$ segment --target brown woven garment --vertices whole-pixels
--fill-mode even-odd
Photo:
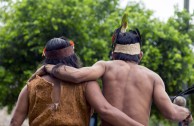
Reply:
[[[73,84],[70,84],[63,82],[64,83],[61,87],[60,100],[58,106],[56,107],[52,100],[51,95],[53,89],[53,85],[45,80],[38,76],[36,76],[36,78],[31,81],[28,85],[29,105],[29,110],[28,114],[29,120],[29,125],[32,126],[88,126],[91,113],[91,109],[85,98],[85,85],[87,84],[81,84],[77,85]]]

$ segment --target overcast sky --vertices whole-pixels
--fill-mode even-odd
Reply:
[[[128,1],[134,1],[138,2],[140,1],[144,3],[147,9],[150,9],[154,11],[154,16],[159,18],[160,20],[165,21],[169,18],[168,17],[172,16],[174,13],[174,6],[177,5],[178,5],[179,9],[181,9],[182,10],[184,6],[184,0],[120,0],[120,5],[121,7],[125,7]],[[194,9],[194,0],[189,0],[190,4],[189,11],[190,9],[190,13],[193,13]]]

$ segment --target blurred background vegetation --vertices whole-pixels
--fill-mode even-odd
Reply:
[[[43,59],[42,55],[42,51],[47,41],[54,37],[66,36],[67,37],[75,42],[75,49],[82,61],[84,66],[90,66],[98,60],[109,60],[109,53],[111,49],[111,35],[115,29],[119,27],[121,18],[126,11],[129,15],[128,21],[129,23],[129,29],[138,28],[142,35],[144,56],[141,64],[149,68],[159,74],[165,82],[167,91],[170,96],[174,96],[185,88],[192,86],[194,81],[194,67],[193,69],[194,61],[193,43],[194,41],[194,23],[193,18],[194,14],[190,14],[185,10],[181,11],[177,8],[175,9],[174,16],[171,17],[165,22],[153,17],[153,11],[146,9],[143,3],[130,2],[125,8],[119,8],[119,0],[1,0],[0,15],[0,98],[0,107],[8,106],[10,112],[16,101],[21,88],[25,85],[27,80],[36,69],[40,66]],[[160,115],[157,109],[152,109],[151,117],[152,121],[149,125],[157,126],[160,120],[166,126],[171,124]],[[194,111],[194,96],[187,97],[188,102],[188,107]]]

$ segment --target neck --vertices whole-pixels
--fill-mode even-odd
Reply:
[[[123,61],[127,63],[136,64],[137,64],[138,66],[139,62],[131,61],[126,61],[122,60],[120,61]],[[119,60],[121,59],[114,59],[114,58],[111,60]]]
[[[126,61],[124,62],[134,64],[138,65],[140,63],[138,63],[134,61]]]

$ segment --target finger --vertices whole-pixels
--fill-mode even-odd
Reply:
[[[182,126],[188,126],[189,124],[188,120],[184,120],[183,122],[182,120]]]

